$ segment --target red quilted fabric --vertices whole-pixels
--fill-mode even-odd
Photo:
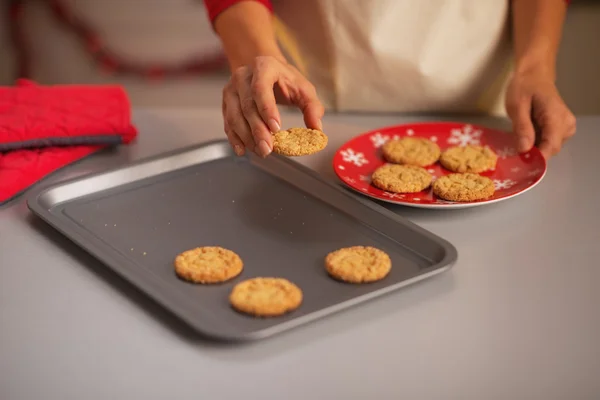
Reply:
[[[137,136],[137,131],[130,121],[130,105],[125,91],[119,86],[84,86],[76,85],[42,86],[29,81],[20,80],[15,87],[0,87],[0,204],[8,201],[51,173],[61,168],[108,146],[130,143]]]

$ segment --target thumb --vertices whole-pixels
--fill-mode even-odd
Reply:
[[[533,147],[535,140],[535,129],[532,121],[531,112],[532,110],[530,98],[520,99],[518,102],[512,104],[507,107],[507,112],[512,122],[512,128],[517,140],[517,147],[520,152],[527,152]]]

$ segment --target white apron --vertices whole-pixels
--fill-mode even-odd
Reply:
[[[511,56],[508,0],[274,0],[276,30],[280,44],[288,59],[292,60],[316,87],[320,97],[328,109],[342,111],[388,112],[460,112],[504,115],[504,93],[511,64]]]

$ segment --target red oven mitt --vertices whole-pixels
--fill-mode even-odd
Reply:
[[[15,87],[0,87],[0,205],[10,200],[44,177],[60,168],[79,160],[105,147],[129,143],[137,136],[137,131],[130,121],[130,105],[125,91],[120,86],[86,86],[78,85],[42,86],[26,80],[19,80]]]

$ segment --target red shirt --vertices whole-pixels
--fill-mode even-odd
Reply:
[[[244,0],[204,0],[204,4],[211,22],[212,23],[219,14],[228,8]],[[273,10],[272,5],[270,0],[252,0],[262,4],[266,7],[272,12]]]

